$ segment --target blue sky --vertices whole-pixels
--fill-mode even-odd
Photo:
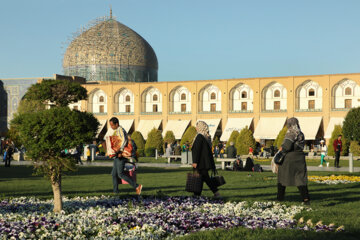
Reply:
[[[109,5],[112,5],[113,13],[117,20],[136,31],[148,41],[156,52],[159,64],[159,81],[207,80],[213,79],[287,76],[344,73],[360,73],[360,0],[304,0],[300,1],[288,0],[142,0],[0,0],[0,78],[31,77],[48,77],[55,73],[62,74],[62,55],[65,50],[61,48],[72,34],[92,20],[109,14]]]

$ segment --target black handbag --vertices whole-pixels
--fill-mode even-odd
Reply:
[[[201,192],[202,188],[202,180],[201,175],[196,171],[191,172],[193,173],[188,173],[187,176],[186,186],[185,189],[187,192]]]
[[[212,173],[214,174],[211,178],[212,183],[217,187],[224,185],[226,182],[223,176],[219,175],[218,174],[216,170]]]
[[[286,154],[285,155],[282,151],[279,151],[274,155],[273,160],[274,158],[274,163],[280,165],[283,163],[284,159]]]

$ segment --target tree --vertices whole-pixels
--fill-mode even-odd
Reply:
[[[173,131],[168,131],[165,133],[164,142],[169,143],[171,144],[175,142],[176,139],[175,138]]]
[[[50,179],[54,196],[54,211],[58,212],[62,210],[61,178],[64,171],[69,170],[76,170],[75,166],[75,162],[61,152],[65,149],[73,148],[83,143],[92,141],[99,126],[98,120],[91,114],[68,109],[68,104],[87,99],[87,90],[78,83],[61,80],[46,80],[31,86],[26,93],[18,111],[11,123],[11,128],[15,129],[16,136],[19,140],[27,149],[27,154],[35,163],[36,172]],[[56,105],[49,110],[45,110],[45,105],[51,102]]]
[[[356,108],[354,108],[350,110],[347,114],[343,123],[342,131],[344,135],[344,138],[349,141],[355,141],[360,142],[360,107]]]
[[[255,139],[254,139],[252,131],[246,126],[240,132],[236,140],[235,146],[237,150],[237,154],[240,155],[244,155],[249,153],[249,147],[255,148]]]
[[[87,90],[78,83],[70,81],[62,80],[43,80],[43,82],[32,85],[28,90],[23,99],[40,101],[44,103],[49,101],[57,106],[67,106],[71,103],[87,99]]]
[[[137,147],[137,151],[140,157],[142,157],[144,156],[145,142],[145,141],[142,135],[139,131],[134,131],[131,136],[132,140],[134,140],[135,143]]]
[[[359,142],[355,141],[351,141],[350,146],[350,152],[355,156],[360,156],[360,147]]]
[[[219,140],[218,136],[215,136],[214,140],[212,142],[212,146],[214,147],[219,145]]]
[[[239,133],[238,131],[234,130],[231,134],[226,144],[226,147],[229,147],[230,146],[230,142],[233,142],[235,145],[236,141],[237,137],[238,137]]]
[[[164,142],[160,131],[155,128],[154,128],[148,133],[148,137],[145,146],[145,152],[146,152],[148,148],[153,148],[157,149],[160,154],[164,153],[163,152],[163,146]]]
[[[192,143],[194,139],[197,134],[196,128],[194,126],[190,126],[185,132],[182,138],[180,143],[182,147],[183,144],[192,144]]]
[[[333,142],[338,138],[338,135],[343,135],[343,130],[342,129],[341,125],[335,125],[330,139],[328,145],[328,155],[330,156],[334,156],[335,154],[333,146]],[[341,154],[343,156],[348,154],[349,144],[349,143],[345,137],[343,136],[342,139],[342,150],[343,150]]]
[[[273,146],[277,147],[279,149],[281,146],[284,140],[286,133],[288,129],[285,125],[282,130],[281,129],[273,144]]]
[[[78,145],[89,142],[94,138],[99,125],[98,121],[92,114],[88,113],[70,110],[68,107],[56,107],[51,109],[30,113],[25,113],[19,114],[12,120],[11,124],[15,124],[18,129],[19,137],[27,150],[27,154],[35,163],[35,168],[39,174],[44,174],[44,176],[50,179],[54,196],[54,212],[58,212],[62,210],[62,199],[61,180],[63,172],[67,170],[75,171],[75,161],[61,153],[65,149],[73,148]]]

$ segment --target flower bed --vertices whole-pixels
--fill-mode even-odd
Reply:
[[[272,229],[285,228],[322,231],[335,231],[335,226],[327,226],[320,223],[315,225],[294,220],[293,216],[299,212],[311,210],[300,206],[288,206],[273,202],[256,202],[252,203],[242,202],[236,203],[217,201],[212,201],[206,198],[176,197],[171,197],[160,199],[146,198],[139,201],[135,199],[124,199],[103,196],[99,197],[93,197],[65,199],[62,213],[52,213],[52,200],[42,200],[24,197],[0,201],[0,236],[20,238],[52,239],[57,238],[82,239],[86,238],[103,239],[161,239],[166,238],[170,239],[193,232],[221,228],[229,228],[237,226],[241,226],[254,229],[255,228]]]
[[[350,176],[342,175],[334,176],[336,175],[332,175],[330,176],[308,176],[308,180],[311,181],[323,184],[344,184],[360,182],[360,177],[358,176]]]

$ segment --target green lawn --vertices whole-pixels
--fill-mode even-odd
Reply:
[[[252,230],[241,228],[237,228],[230,230],[219,230],[207,232],[201,232],[184,237],[190,239],[299,239],[359,239],[360,233],[360,183],[349,184],[327,185],[310,182],[309,188],[312,201],[311,206],[313,211],[304,213],[296,218],[304,217],[315,222],[322,220],[324,224],[334,223],[345,226],[346,231],[339,233],[323,233],[283,230]],[[220,189],[225,201],[275,201],[276,195],[276,176],[270,172],[257,173],[222,171],[218,172],[225,177],[227,183]],[[41,176],[32,176],[32,167],[26,166],[14,166],[7,168],[0,166],[0,197],[35,196],[39,198],[52,198],[52,190],[49,182]],[[78,172],[69,172],[63,179],[62,189],[65,196],[76,196],[111,195],[112,191],[111,167],[80,167]],[[182,195],[188,196],[191,194],[184,191],[187,169],[181,168],[147,168],[143,167],[138,170],[138,182],[144,185],[142,196],[161,195],[177,196]],[[285,204],[300,204],[300,197],[296,187],[288,187]],[[127,185],[122,185],[120,189],[120,197],[131,195],[135,195],[134,191]],[[310,172],[309,175],[331,175],[331,172]],[[203,195],[211,197],[211,193],[206,186]],[[360,172],[353,175],[360,176]]]

